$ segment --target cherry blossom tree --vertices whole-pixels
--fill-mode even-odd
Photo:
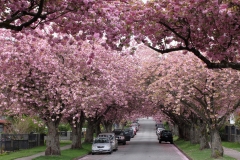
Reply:
[[[27,28],[34,29],[40,25],[47,24],[51,22],[55,22],[60,23],[68,26],[63,27],[70,27],[74,30],[75,25],[77,24],[79,25],[83,20],[92,19],[96,19],[100,16],[102,11],[109,10],[108,8],[115,3],[121,1],[115,0],[117,1],[106,1],[108,0],[103,1],[97,0],[98,1],[88,0],[67,0],[69,1],[61,0],[54,0],[50,1],[44,0],[21,0],[19,1],[0,1],[0,7],[1,15],[0,28],[4,28],[16,31],[22,31]],[[69,25],[65,22],[69,20],[72,20]],[[109,5],[106,4],[109,3]]]
[[[76,99],[76,95],[79,94],[79,87],[75,89],[77,85],[81,85],[81,81],[79,79],[84,78],[81,71],[80,60],[83,61],[83,56],[78,55],[78,47],[69,45],[68,47],[59,44],[54,47],[52,46],[46,41],[41,38],[37,39],[34,37],[23,35],[20,50],[18,50],[19,42],[12,37],[3,37],[2,40],[6,42],[3,47],[4,52],[1,53],[1,77],[4,83],[0,87],[6,92],[1,92],[1,96],[5,103],[5,105],[10,104],[11,108],[2,109],[10,114],[26,114],[33,115],[37,114],[42,120],[44,120],[48,128],[47,148],[45,152],[46,155],[60,155],[59,138],[57,128],[62,117],[68,106],[72,106],[73,101]],[[86,66],[86,60],[89,58],[86,54],[84,64]]]
[[[88,89],[83,100],[84,101],[82,104],[84,112],[90,128],[88,128],[87,133],[88,137],[85,138],[85,141],[92,141],[93,135],[93,129],[95,128],[96,133],[99,133],[99,125],[104,121],[113,122],[112,119],[116,120],[119,116],[121,117],[127,111],[131,110],[132,106],[130,103],[132,99],[134,99],[136,93],[141,92],[137,88],[136,77],[135,79],[136,64],[134,56],[127,54],[128,52],[127,50],[125,57],[119,52],[108,50],[101,46],[97,44],[94,48],[93,52],[96,53],[93,60],[90,64],[91,70],[91,74],[87,79],[88,85]],[[112,117],[116,114],[120,114],[115,117]]]
[[[102,43],[106,48],[110,47],[113,49],[120,50],[125,46],[129,46],[132,37],[139,42],[143,42],[154,50],[163,54],[178,51],[190,52],[203,61],[208,68],[231,68],[239,70],[239,28],[239,1],[236,0],[224,1],[217,0],[213,1],[208,1],[188,0],[180,3],[178,0],[166,1],[161,0],[149,1],[145,4],[140,0],[136,1],[114,0],[108,1],[94,0],[46,1],[44,0],[36,1],[21,0],[23,1],[3,1],[0,9],[2,11],[0,27],[21,32],[27,34],[36,34],[35,31],[29,31],[29,28],[35,28],[38,26],[45,30],[51,26],[52,30],[47,37],[54,37],[52,33],[69,33],[77,39],[90,40],[94,39],[93,35],[107,38],[106,43]],[[44,24],[49,25],[44,27]]]
[[[226,1],[215,0],[213,1],[209,1],[189,0],[185,1],[173,0],[169,1],[161,0],[156,0],[152,1],[147,1],[147,3],[143,5],[139,2],[137,2],[124,12],[124,17],[126,24],[129,28],[134,36],[135,40],[140,43],[143,42],[152,49],[162,54],[170,53],[174,54],[174,51],[190,52],[204,62],[207,68],[232,68],[238,70],[240,69],[239,42],[239,29],[240,31],[239,22],[239,1],[234,0]]]
[[[162,66],[159,71],[162,76],[149,87],[149,89],[155,92],[152,94],[157,103],[161,99],[160,104],[166,107],[172,107],[173,111],[171,112],[179,113],[180,115],[182,106],[186,108],[191,111],[190,113],[195,115],[200,119],[202,123],[207,125],[211,133],[212,157],[217,158],[215,157],[223,156],[223,150],[221,144],[221,140],[219,134],[219,130],[228,118],[230,114],[238,109],[240,105],[238,87],[239,89],[239,75],[238,71],[229,69],[215,70],[209,70],[205,68],[203,64],[200,60],[196,59],[188,53],[184,56],[178,56],[182,53],[175,53],[174,55],[168,56],[162,62]]]

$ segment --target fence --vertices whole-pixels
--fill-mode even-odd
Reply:
[[[225,132],[221,134],[221,138],[223,141],[236,142],[240,143],[240,128],[238,128],[235,126],[226,126],[225,128]]]
[[[72,132],[70,131],[60,131],[59,134],[59,139],[62,140],[72,140]],[[82,138],[84,138],[86,134],[86,128],[82,128]]]
[[[0,150],[3,151],[13,151],[21,149],[27,149],[32,148],[38,146],[44,145],[44,143],[46,136],[45,134],[0,134]],[[59,133],[59,140],[72,140],[72,132],[68,131],[63,131]],[[85,137],[86,131],[85,127],[84,129],[83,127],[82,138]]]
[[[44,145],[44,135],[42,134],[1,134],[0,149],[6,151],[13,151],[21,149],[27,149],[42,145]]]

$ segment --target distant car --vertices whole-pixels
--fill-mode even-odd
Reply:
[[[173,143],[173,137],[172,132],[167,130],[163,130],[163,132],[162,130],[159,136],[159,143],[163,142],[161,141],[170,142],[172,145]]]
[[[112,147],[114,151],[118,150],[118,141],[116,136],[115,133],[107,132],[109,133],[100,133],[98,136],[98,138],[105,138],[103,137],[107,138],[106,137],[110,139]]]
[[[134,136],[138,133],[137,132],[136,127],[135,126],[131,126],[132,130],[133,128]]]
[[[135,127],[138,132],[139,130],[140,124],[138,123],[132,123],[131,126]]]
[[[114,128],[113,133],[115,133],[116,137],[117,137],[118,143],[123,143],[121,144],[126,145],[126,139],[124,134],[124,130],[120,129],[115,129]]]
[[[156,129],[159,128],[164,128],[164,124],[160,123],[156,123],[155,125]]]
[[[133,137],[135,136],[134,129],[131,127],[127,128],[123,131],[128,131],[130,134],[131,138],[135,138]]]
[[[131,122],[135,123],[139,123],[137,122],[140,120],[136,119]]]
[[[163,129],[164,130],[166,129],[162,128],[157,128],[156,131],[156,135],[159,135]]]
[[[133,131],[133,129],[131,133],[130,129],[126,128],[128,129],[124,129],[124,133],[126,141],[130,141],[132,137]]]
[[[92,146],[92,155],[96,154],[97,153],[107,153],[111,154],[113,151],[112,146],[110,141],[112,141],[108,138],[97,138],[95,139],[94,140]]]

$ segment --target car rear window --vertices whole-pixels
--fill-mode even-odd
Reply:
[[[94,143],[109,143],[109,140],[107,139],[95,139]]]
[[[172,132],[170,131],[162,131],[162,135],[172,135]]]

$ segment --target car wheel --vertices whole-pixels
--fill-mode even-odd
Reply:
[[[161,143],[161,140],[159,140],[159,143]]]
[[[122,145],[126,145],[126,141],[122,143],[124,144]]]
[[[92,153],[93,156],[95,153]]]
[[[170,141],[171,144],[173,144],[173,141]]]

